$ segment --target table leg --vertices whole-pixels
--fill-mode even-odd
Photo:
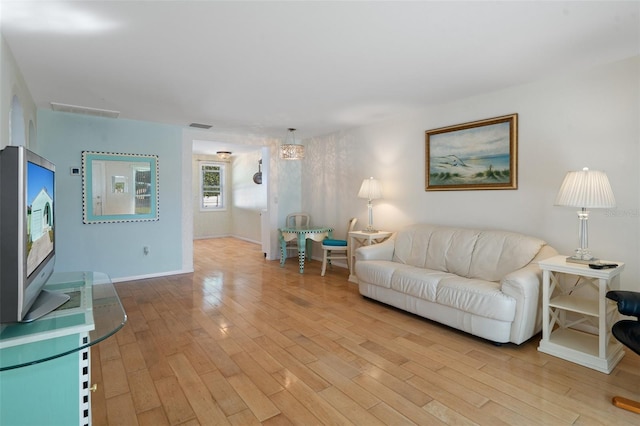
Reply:
[[[306,235],[302,233],[298,233],[298,249],[299,271],[301,274],[304,273],[304,268],[306,252]]]
[[[608,345],[607,336],[608,331],[607,322],[607,314],[606,310],[607,304],[606,294],[607,288],[607,280],[603,279],[598,279],[599,293],[599,340],[599,356],[602,360],[607,358],[607,343]]]
[[[356,240],[355,237],[351,236],[350,239],[348,253],[348,263],[350,275],[351,278],[354,274],[354,258],[353,254],[355,253],[355,244]]]
[[[542,288],[543,292],[542,301],[542,319],[543,317],[542,326],[542,341],[549,341],[550,336],[549,309],[550,284],[551,276],[551,272],[545,269],[543,272],[543,284]]]
[[[280,233],[278,239],[279,237],[280,249],[281,253],[280,266],[283,267],[285,263],[286,257],[286,242],[283,237],[281,233]]]
[[[358,284],[358,280],[355,274],[355,252],[357,248],[367,245],[371,245],[372,241],[371,236],[367,237],[361,238],[353,236],[350,237],[349,252],[348,256],[349,256],[348,264],[350,273],[349,276],[348,281]]]
[[[306,259],[306,254],[308,254],[310,259],[312,259],[313,242],[314,241],[310,239],[306,239],[305,242],[305,261]]]

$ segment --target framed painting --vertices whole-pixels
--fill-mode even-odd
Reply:
[[[517,189],[517,128],[518,114],[503,116],[445,127],[426,131],[426,148],[425,191],[463,190]]]

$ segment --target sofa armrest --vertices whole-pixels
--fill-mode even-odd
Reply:
[[[516,311],[514,320],[511,330],[511,342],[519,344],[527,340],[541,329],[541,294],[542,272],[537,263],[531,263],[520,269],[506,275],[501,281],[502,292],[507,295],[513,297],[516,301]]]
[[[395,244],[395,239],[391,238],[380,243],[367,246],[359,247],[355,253],[356,257],[356,261],[367,260],[386,260],[391,261],[393,257],[394,250]]]

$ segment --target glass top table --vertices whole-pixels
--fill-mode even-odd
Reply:
[[[106,274],[97,272],[62,272],[53,274],[44,288],[50,291],[67,293],[70,297],[69,301],[54,311],[30,323],[0,324],[0,371],[24,367],[57,358],[83,349],[98,343],[114,334],[124,326],[127,320],[127,316],[112,282]],[[81,339],[57,339],[59,337],[88,332],[89,338],[87,343],[81,343]],[[46,342],[46,344],[28,345],[31,343]]]

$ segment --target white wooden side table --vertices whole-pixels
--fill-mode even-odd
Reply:
[[[380,243],[389,238],[394,233],[390,231],[379,231],[374,233],[370,233],[362,231],[354,231],[347,233],[350,239],[349,246],[349,267],[350,269],[349,282],[359,283],[354,271],[355,259],[355,252],[358,247]]]
[[[588,265],[566,262],[566,256],[555,256],[538,263],[543,272],[543,297],[542,314],[543,324],[542,339],[538,347],[539,351],[609,374],[624,355],[623,346],[611,335],[611,327],[617,315],[616,304],[606,298],[606,292],[611,289],[618,289],[620,274],[624,268],[624,264],[619,262],[616,268],[608,269],[591,269]],[[576,295],[576,290],[586,286],[591,286],[598,290],[597,299]],[[597,327],[597,335],[584,330],[584,325]],[[563,275],[574,276],[569,284]]]

